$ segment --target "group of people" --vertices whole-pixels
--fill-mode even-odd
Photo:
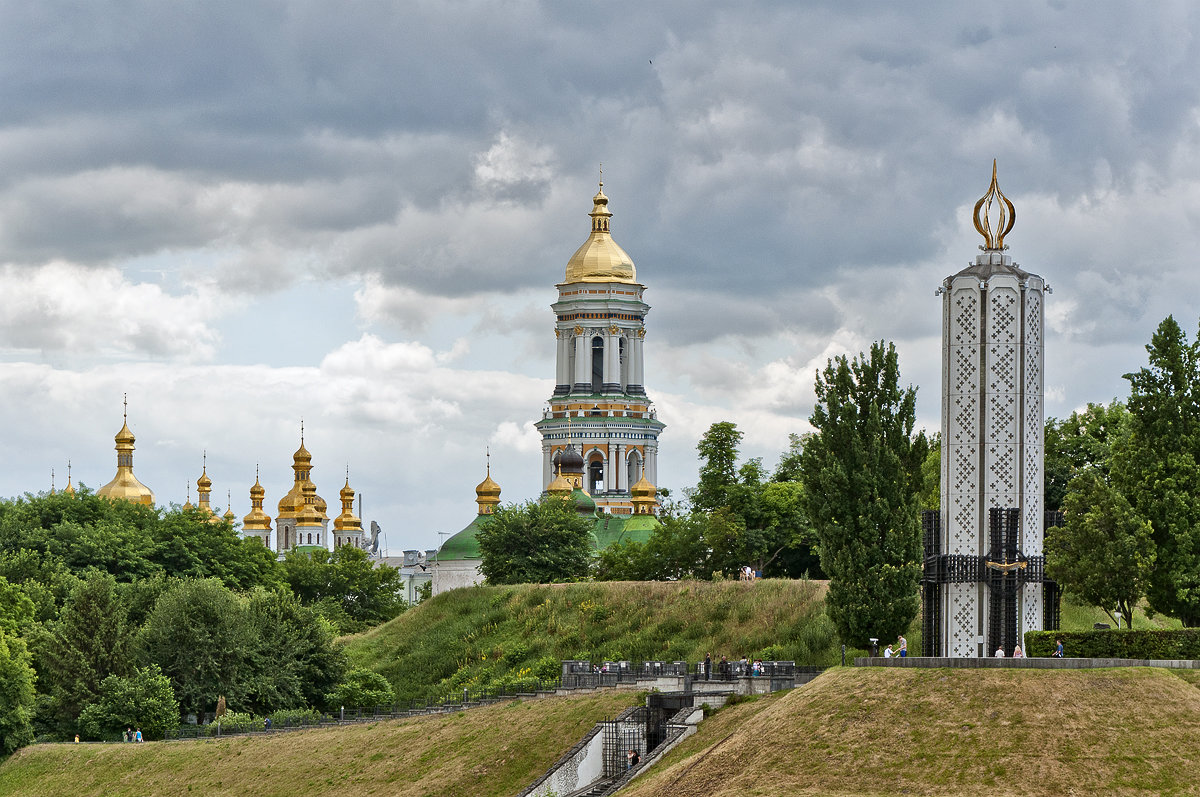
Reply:
[[[747,675],[758,676],[763,675],[765,671],[762,659],[756,659],[751,662],[744,654],[738,662],[729,662],[726,656],[722,656],[717,666],[718,677],[723,680],[735,675]],[[711,680],[712,674],[712,658],[710,653],[706,653],[702,666],[704,680]]]
[[[1024,658],[1024,654],[1020,645],[1016,644],[1013,651],[1012,658]],[[1002,645],[998,646],[994,655],[996,657],[1005,657],[1006,654]]]
[[[143,738],[142,731],[138,727],[136,731],[128,727],[127,728],[124,734],[124,742],[135,742],[139,743],[144,741]]]
[[[890,644],[884,649],[884,658],[901,657],[907,657],[907,640],[903,635],[899,635],[896,644],[897,648],[893,651],[893,646]]]

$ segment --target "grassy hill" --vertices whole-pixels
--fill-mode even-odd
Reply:
[[[824,581],[763,580],[756,582],[623,582],[479,587],[455,590],[435,596],[384,625],[345,640],[352,664],[377,670],[392,683],[401,699],[436,696],[478,685],[485,686],[524,676],[552,677],[561,672],[561,660],[700,660],[706,654],[793,660],[806,664],[834,664],[837,656],[835,631],[823,611]]]
[[[657,771],[636,781],[623,797],[670,794],[674,797],[727,797],[749,795],[871,795],[1192,794],[1200,781],[1200,747],[1194,742],[1200,727],[1200,693],[1195,674],[1149,669],[1066,671],[933,670],[838,668],[797,690],[730,707],[703,724],[700,732],[674,751]]]
[[[404,795],[408,797],[511,797],[538,777],[598,721],[613,717],[636,700],[631,690],[608,690],[588,696],[510,702],[453,714],[255,737],[226,738],[212,741],[129,744],[65,744],[39,745],[22,749],[0,767],[0,793],[9,797],[143,797],[147,795],[253,795],[257,797],[282,797],[334,795]]]
[[[1194,793],[1200,780],[1200,674],[1148,669],[1076,671],[933,670],[836,668],[804,687],[725,708],[700,725],[700,731],[622,794],[628,797],[728,797],[748,795],[1113,795]],[[613,716],[636,697],[631,691],[608,691],[577,697],[519,701],[453,714],[330,729],[203,742],[91,745],[42,745],[24,749],[0,766],[0,794],[14,796],[187,794],[280,796],[336,794],[499,797],[519,792],[599,720]]]

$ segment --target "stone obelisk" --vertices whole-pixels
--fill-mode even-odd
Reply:
[[[974,206],[974,225],[985,240],[973,264],[944,280],[940,292],[943,304],[940,511],[925,518],[925,655],[968,657],[991,655],[1000,646],[1008,656],[1027,630],[1041,630],[1046,623],[1042,547],[1044,528],[1043,493],[1043,332],[1045,281],[1015,265],[1004,242],[1015,221],[1015,207],[998,187],[995,164],[989,190]]]

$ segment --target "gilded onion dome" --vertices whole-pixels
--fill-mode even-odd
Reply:
[[[311,481],[311,455],[305,446],[302,432],[301,443],[293,457],[294,484],[287,494],[281,498],[278,504],[278,517],[282,518],[295,517],[299,519],[300,514],[306,505],[310,505],[316,513],[319,520],[326,520],[327,503],[315,491],[315,486]],[[306,496],[305,490],[306,486],[312,487],[311,503]]]
[[[489,515],[493,513],[494,509],[500,502],[501,487],[490,477],[490,454],[489,452],[485,479],[476,486],[475,490],[477,497],[478,515]]]
[[[632,258],[610,237],[609,220],[613,214],[607,208],[608,198],[603,192],[603,181],[593,199],[594,205],[593,211],[589,214],[592,220],[590,236],[569,259],[566,267],[565,282],[609,282],[636,283],[636,271]]]
[[[117,473],[112,480],[97,491],[97,496],[115,500],[125,500],[149,506],[154,505],[154,493],[138,480],[133,472],[133,455],[135,438],[127,423],[127,411],[125,412],[121,429],[115,437],[117,456]]]
[[[68,464],[68,482],[66,486],[63,490],[63,493],[74,498],[76,491],[72,483],[71,470],[71,463],[69,459]]]
[[[202,475],[198,478],[196,483],[198,490],[198,504],[197,508],[203,513],[211,517],[216,517],[211,505],[211,494],[212,482],[211,478],[207,476],[206,469],[206,450],[203,455],[202,466]]]
[[[362,520],[353,514],[353,504],[355,496],[355,490],[349,485],[348,476],[346,482],[339,494],[342,509],[341,514],[334,519],[334,528],[336,532],[349,533],[362,533]]]
[[[266,490],[262,487],[256,471],[256,481],[250,490],[252,509],[243,519],[243,531],[271,531],[271,519],[263,509],[263,501]]]
[[[232,525],[235,522],[236,518],[235,514],[232,509],[231,493],[227,491],[227,508],[225,512],[222,516],[224,520]]]
[[[657,504],[656,489],[654,485],[648,481],[644,473],[641,477],[631,488],[632,502],[634,506],[634,514],[654,514],[654,508]]]
[[[566,479],[562,474],[560,465],[556,472],[556,476],[546,488],[546,492],[550,494],[564,496],[569,496],[573,489],[571,482]]]

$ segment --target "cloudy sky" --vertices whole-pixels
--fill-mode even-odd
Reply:
[[[663,421],[661,485],[677,490],[696,481],[695,441],[712,421],[732,420],[747,433],[743,452],[774,465],[789,433],[806,431],[815,368],[882,338],[898,343],[903,379],[919,386],[919,422],[938,427],[939,281],[968,264],[980,242],[969,216],[998,158],[1000,184],[1018,208],[1010,254],[1054,286],[1047,310],[1047,409],[1053,416],[1128,393],[1122,374],[1141,365],[1151,330],[1170,312],[1192,331],[1200,313],[1200,12],[1187,2],[829,3],[588,2],[16,2],[0,1],[0,412],[9,442],[0,469],[0,496],[62,486],[70,459],[75,479],[95,488],[112,478],[124,392],[138,445],[135,470],[164,503],[183,503],[206,450],[217,504],[245,515],[257,463],[271,507],[287,489],[302,417],[319,492],[334,504],[346,469],[392,549],[430,547],[471,520],[486,445],[505,500],[525,500],[540,491],[539,439],[532,427],[553,387],[553,288],[586,232],[601,161],[615,238],[634,259],[649,302],[646,385]]]

